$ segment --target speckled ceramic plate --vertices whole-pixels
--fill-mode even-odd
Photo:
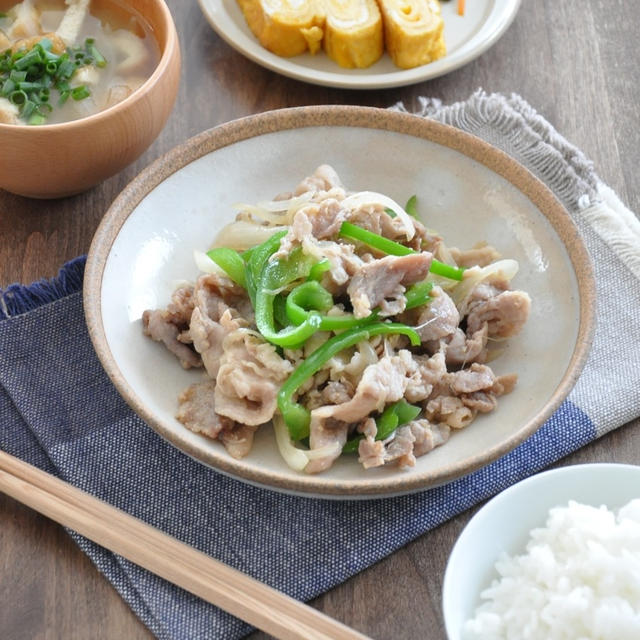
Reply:
[[[491,146],[456,129],[416,116],[363,107],[307,107],[271,112],[228,123],[198,135],[151,165],[121,193],[104,217],[91,246],[85,276],[85,308],[90,333],[100,360],[119,391],[151,428],[186,453],[220,471],[266,487],[318,496],[348,498],[400,494],[440,484],[475,470],[511,450],[542,425],[571,389],[585,361],[593,331],[594,285],[588,255],[568,214],[551,193],[523,167]],[[290,189],[322,163],[331,163],[351,190],[378,190],[403,203],[410,194],[417,194],[427,225],[443,234],[448,245],[466,248],[484,239],[521,264],[513,285],[530,293],[533,302],[531,316],[523,332],[506,343],[504,354],[492,364],[497,373],[517,372],[520,380],[514,392],[500,399],[498,410],[478,418],[467,429],[454,433],[448,443],[418,460],[414,468],[402,472],[393,467],[364,471],[353,456],[344,456],[332,469],[317,477],[294,472],[280,459],[271,427],[260,428],[251,454],[243,460],[233,460],[219,443],[187,431],[174,417],[179,392],[203,376],[202,371],[185,371],[165,349],[142,335],[141,316],[144,309],[165,306],[178,282],[196,278],[193,249],[207,250],[218,229],[234,217],[233,202],[258,202]]]
[[[229,44],[241,53],[258,64],[286,76],[318,85],[355,89],[369,89],[410,85],[446,74],[470,62],[486,51],[502,36],[513,20],[520,6],[520,0],[467,0],[464,16],[458,16],[456,9],[458,3],[454,0],[445,1],[441,3],[447,54],[441,59],[426,65],[406,70],[397,68],[386,53],[371,67],[364,69],[348,69],[342,68],[322,53],[312,55],[308,53],[290,58],[279,57],[262,47],[249,28],[236,0],[199,0],[202,11],[216,32]]]

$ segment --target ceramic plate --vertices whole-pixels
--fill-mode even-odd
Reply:
[[[589,258],[567,213],[548,190],[519,164],[489,145],[454,128],[411,115],[364,107],[306,107],[271,112],[235,121],[200,134],[153,164],[125,189],[106,214],[94,238],[89,254],[85,280],[85,308],[91,336],[103,365],[123,396],[151,427],[183,451],[221,471],[264,486],[315,495],[346,497],[379,496],[418,490],[454,479],[486,464],[516,446],[542,425],[570,390],[584,362],[592,335],[593,282]],[[166,349],[142,335],[141,316],[144,309],[165,307],[176,284],[197,277],[193,249],[207,250],[220,227],[234,218],[234,202],[258,202],[290,189],[323,162],[333,165],[349,190],[377,190],[401,202],[416,193],[427,225],[443,234],[448,245],[467,248],[482,240],[494,245],[504,256],[518,259],[521,268],[512,285],[529,292],[533,301],[531,316],[522,334],[506,343],[504,354],[491,365],[498,374],[517,372],[520,379],[514,392],[500,399],[498,411],[479,417],[469,428],[455,433],[447,444],[419,459],[414,469],[401,471],[391,467],[364,471],[353,456],[345,456],[328,472],[313,477],[291,471],[280,458],[270,426],[259,429],[251,455],[240,461],[232,459],[218,442],[189,432],[174,418],[178,393],[204,375],[199,371],[184,371]]]
[[[549,509],[558,506],[566,506],[570,500],[597,507],[604,505],[610,510],[616,511],[630,501],[640,497],[640,466],[620,464],[587,464],[563,467],[540,473],[516,484],[499,494],[478,511],[466,526],[452,550],[445,574],[443,589],[443,611],[447,635],[450,640],[460,640],[465,621],[472,617],[477,606],[481,604],[480,593],[499,577],[494,565],[503,551],[512,556],[524,554],[531,529],[545,526]]]
[[[251,60],[269,69],[296,79],[320,85],[353,89],[369,89],[410,85],[448,73],[468,63],[480,55],[495,43],[508,28],[515,16],[521,0],[471,0],[467,2],[464,16],[457,15],[455,0],[441,3],[445,28],[446,56],[432,63],[407,70],[400,69],[394,65],[390,57],[385,53],[379,61],[367,69],[343,69],[322,53],[313,56],[309,53],[289,58],[279,57],[262,47],[249,28],[236,0],[199,0],[202,11],[216,32],[229,44]]]

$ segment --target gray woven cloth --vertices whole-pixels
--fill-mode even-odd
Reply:
[[[594,260],[599,298],[607,302],[598,307],[599,322],[591,355],[577,386],[553,417],[535,434],[511,453],[476,473],[436,489],[397,498],[346,503],[288,496],[250,486],[223,476],[178,452],[139,419],[120,398],[97,360],[85,328],[80,291],[85,260],[81,257],[64,266],[58,278],[26,286],[14,284],[0,293],[0,447],[93,494],[214,557],[304,601],[336,585],[453,516],[640,415],[640,304],[640,222],[598,178],[590,163],[521,98],[477,93],[466,101],[445,107],[433,100],[422,100],[422,113],[475,134],[506,151],[528,167],[558,195],[573,216]],[[251,630],[246,624],[73,533],[77,542],[156,636],[165,640],[239,638]]]

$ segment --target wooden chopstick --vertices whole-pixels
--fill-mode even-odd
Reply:
[[[367,637],[306,605],[204,554],[112,506],[0,450],[0,490],[35,510],[144,568],[213,604],[256,627],[282,640],[306,639],[321,640],[366,640]]]

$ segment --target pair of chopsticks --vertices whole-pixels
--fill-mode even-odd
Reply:
[[[260,629],[282,640],[306,639],[313,640],[366,640],[367,637],[306,605],[204,554],[108,504],[0,450],[0,491],[108,549]]]

